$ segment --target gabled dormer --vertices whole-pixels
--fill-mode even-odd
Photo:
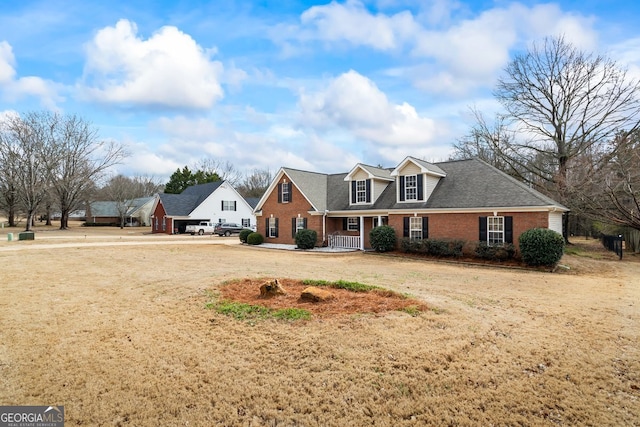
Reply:
[[[384,169],[362,164],[357,164],[347,175],[343,180],[349,182],[349,201],[350,206],[363,205],[372,205],[384,190],[393,180],[388,169]]]
[[[396,192],[397,196],[396,203],[411,203],[426,202],[440,180],[446,176],[445,172],[437,166],[428,162],[411,157],[406,157],[389,175],[395,178]]]

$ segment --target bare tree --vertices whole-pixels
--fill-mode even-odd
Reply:
[[[492,138],[486,139],[495,154],[514,170],[521,171],[521,178],[573,208],[571,196],[573,192],[569,187],[581,173],[571,169],[584,167],[583,163],[572,160],[588,157],[602,159],[592,154],[602,151],[603,147],[622,129],[632,132],[639,128],[640,106],[638,81],[627,78],[626,72],[610,59],[582,52],[561,37],[544,39],[542,46],[535,44],[526,53],[516,56],[506,67],[504,77],[499,79],[494,94],[505,110],[503,117],[515,136],[512,140],[497,144]],[[565,217],[565,231],[569,222]],[[594,170],[601,168],[594,165]]]
[[[194,169],[198,171],[203,171],[205,174],[210,175],[217,174],[220,178],[222,180],[226,181],[235,187],[239,184],[242,178],[242,173],[235,168],[229,161],[222,162],[211,158],[203,158],[195,165]]]
[[[9,227],[16,227],[16,213],[18,202],[16,180],[16,172],[13,164],[18,160],[14,158],[13,153],[4,147],[0,147],[0,207],[6,214]]]
[[[603,167],[595,173],[589,173],[589,185],[581,194],[580,200],[584,203],[589,214],[596,219],[613,224],[640,230],[640,130],[630,134],[623,131],[612,143],[603,163]]]
[[[104,187],[99,190],[100,198],[109,201],[115,202],[116,208],[120,221],[120,228],[124,228],[127,214],[131,208],[135,205],[138,198],[151,196],[160,190],[161,185],[152,178],[139,176],[131,178],[122,175],[118,175],[111,178]]]
[[[269,169],[254,169],[251,174],[248,174],[239,185],[237,189],[240,194],[245,198],[258,197],[262,197],[272,180],[273,176]]]
[[[18,203],[26,214],[26,231],[31,230],[36,212],[45,198],[49,189],[46,166],[43,156],[43,147],[49,137],[49,128],[39,113],[29,113],[22,117],[15,115],[6,116],[1,124],[0,135],[0,149],[8,161],[5,166],[9,171],[10,176],[14,177],[15,192]]]
[[[94,182],[100,179],[108,168],[116,164],[126,156],[123,146],[112,141],[99,140],[97,130],[89,122],[76,115],[63,116],[58,114],[46,113],[46,119],[51,127],[53,138],[46,148],[45,156],[49,178],[61,212],[61,229],[67,229],[69,214],[74,210],[79,209],[88,198],[88,192],[92,187]]]

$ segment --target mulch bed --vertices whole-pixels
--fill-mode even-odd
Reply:
[[[270,279],[243,279],[224,284],[220,288],[220,299],[267,307],[273,309],[296,308],[308,310],[315,316],[322,317],[345,314],[364,313],[383,313],[415,307],[418,311],[425,311],[429,309],[425,303],[413,298],[408,298],[395,292],[383,290],[377,290],[366,292],[356,292],[328,287],[322,287],[336,296],[332,300],[320,302],[311,302],[300,299],[301,292],[308,287],[299,280],[283,278],[276,278],[288,294],[269,298],[261,298],[259,287]]]

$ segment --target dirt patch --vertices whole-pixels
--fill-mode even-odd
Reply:
[[[319,317],[329,317],[339,315],[362,313],[385,313],[391,311],[399,311],[414,308],[419,311],[428,311],[428,305],[417,299],[404,296],[396,292],[387,291],[383,289],[364,292],[355,292],[344,289],[325,288],[336,297],[328,301],[314,302],[303,300],[300,296],[309,285],[305,284],[299,279],[277,278],[288,294],[267,298],[261,298],[259,289],[260,285],[269,279],[256,278],[232,281],[219,287],[220,299],[267,307],[272,309],[297,308],[306,310]]]

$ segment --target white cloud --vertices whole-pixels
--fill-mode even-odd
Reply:
[[[12,81],[15,75],[15,60],[12,49],[11,45],[5,41],[0,41],[0,84]]]
[[[209,108],[224,95],[220,83],[224,68],[220,62],[211,60],[210,56],[215,50],[207,50],[198,45],[191,37],[172,26],[163,27],[146,40],[138,36],[135,23],[122,19],[115,26],[101,29],[86,47],[87,62],[85,66],[84,81],[81,90],[85,96],[103,102],[181,108]],[[239,78],[238,70],[234,70],[234,75],[230,78],[235,81]]]
[[[15,67],[16,63],[11,45],[5,41],[0,41],[0,85],[1,93],[6,100],[15,101],[32,96],[40,99],[41,104],[45,107],[51,109],[56,109],[56,104],[64,99],[58,93],[63,87],[51,81],[34,76],[16,77],[16,71]]]
[[[354,71],[348,71],[330,82],[324,90],[309,94],[301,93],[299,103],[301,125],[311,128],[320,133],[347,132],[351,137],[352,145],[367,145],[362,151],[368,158],[377,158],[379,154],[390,161],[396,161],[407,155],[418,152],[427,153],[433,150],[446,131],[443,124],[437,125],[434,120],[420,115],[413,106],[407,103],[395,104],[389,101],[386,95],[370,80]],[[404,156],[388,158],[390,152],[403,152]]]
[[[391,16],[387,16],[383,14],[372,15],[359,0],[348,0],[343,4],[333,2],[329,4],[320,6],[313,6],[301,15],[301,21],[303,25],[314,27],[313,38],[324,41],[335,42],[346,41],[357,46],[367,46],[381,50],[388,50],[398,48],[404,43],[404,39],[412,32],[416,25],[410,12],[404,11]]]

